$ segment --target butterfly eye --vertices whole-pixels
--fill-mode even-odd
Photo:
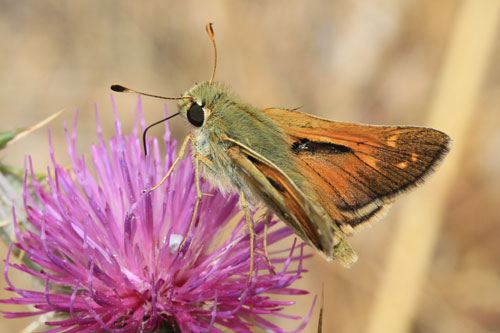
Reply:
[[[203,125],[205,115],[202,106],[198,105],[197,103],[193,103],[190,107],[187,112],[187,118],[188,120],[193,126],[200,127]]]

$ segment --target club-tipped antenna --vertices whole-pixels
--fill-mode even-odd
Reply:
[[[132,93],[145,96],[162,99],[171,100],[189,99],[190,98],[186,96],[180,97],[167,97],[156,95],[140,92],[126,87],[122,85],[117,84],[113,84],[110,88],[114,91],[117,92]]]
[[[191,98],[186,96],[180,97],[167,97],[156,95],[140,92],[126,87],[118,84],[111,85],[111,90],[117,92],[132,93],[140,95],[162,99],[171,100],[189,99]],[[180,114],[179,112],[175,114],[165,118],[150,125],[146,127],[143,133],[143,142],[144,154],[147,155],[147,147],[146,143],[147,131],[151,128],[161,123],[166,121],[175,116]]]
[[[147,135],[147,131],[151,128],[174,117],[180,114],[180,112],[178,112],[174,114],[147,126],[143,132],[143,143],[144,153],[147,157],[147,146],[146,141]]]
[[[214,62],[213,69],[211,77],[209,81],[209,85],[210,84],[213,82],[216,70],[217,62],[217,50],[216,45],[213,28],[212,27],[212,23],[208,23],[206,26],[206,30],[208,34],[210,39],[211,39],[214,51]]]

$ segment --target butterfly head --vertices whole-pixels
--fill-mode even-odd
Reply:
[[[198,83],[184,93],[178,104],[180,115],[187,119],[194,127],[202,127],[218,107],[222,106],[232,101],[232,97],[227,88],[217,82],[211,82],[213,83],[207,82]]]

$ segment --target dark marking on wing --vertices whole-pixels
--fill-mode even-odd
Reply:
[[[286,190],[283,186],[274,180],[270,177],[266,177],[267,179],[274,188],[280,192],[285,192]]]
[[[247,156],[248,160],[250,160],[253,164],[258,163],[258,160],[253,157],[254,156],[248,155]]]
[[[305,138],[303,138],[298,141],[294,142],[291,147],[291,150],[296,154],[303,152],[320,153],[337,154],[341,154],[350,153],[354,151],[349,147],[328,142],[315,141],[311,141]]]

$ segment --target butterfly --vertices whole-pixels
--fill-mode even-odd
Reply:
[[[291,228],[296,235],[321,253],[328,260],[335,259],[347,267],[357,260],[357,256],[346,237],[370,225],[384,214],[395,198],[421,184],[437,167],[449,151],[452,141],[447,134],[431,128],[410,126],[379,126],[340,122],[324,119],[294,110],[275,108],[260,109],[237,100],[224,85],[214,81],[217,53],[212,25],[208,23],[207,31],[213,44],[215,59],[211,80],[194,85],[179,97],[163,97],[139,92],[120,85],[112,85],[112,91],[130,92],[156,97],[178,100],[179,112],[163,120],[179,115],[187,120],[195,129],[181,145],[178,158],[164,179],[168,177],[190,142],[192,147],[198,195],[188,234],[194,220],[202,195],[199,184],[199,178],[201,174],[224,193],[239,193],[251,235],[251,252],[253,261],[253,234],[249,203],[261,202]]]

